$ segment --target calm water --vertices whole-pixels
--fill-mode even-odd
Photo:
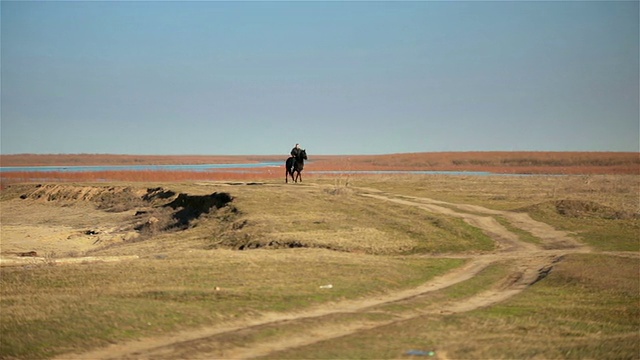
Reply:
[[[200,172],[220,170],[233,168],[236,169],[243,169],[269,167],[280,167],[284,165],[284,162],[264,162],[262,163],[223,164],[176,165],[124,165],[102,166],[40,166],[18,167],[0,167],[0,172],[90,172],[113,171],[185,171]]]
[[[15,172],[90,172],[113,171],[179,171],[196,172],[219,171],[233,171],[242,172],[246,169],[283,167],[285,162],[264,162],[260,163],[220,164],[178,165],[125,165],[103,166],[40,166],[18,167],[0,167],[0,173]],[[479,176],[496,175],[501,175],[488,172],[470,171],[362,171],[320,171],[306,170],[305,173],[314,174],[333,174],[337,175],[342,174],[413,174],[436,175],[475,175]]]

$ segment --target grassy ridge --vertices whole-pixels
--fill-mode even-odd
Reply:
[[[246,195],[240,194],[236,199],[236,203],[248,216],[241,215],[236,221],[243,224],[242,229],[237,227],[227,234],[231,237],[220,236],[213,241],[217,244],[238,248],[242,246],[254,248],[260,247],[286,247],[290,245],[296,246],[324,248],[341,251],[387,255],[426,253],[443,253],[463,251],[481,251],[494,249],[493,241],[476,229],[457,219],[427,213],[418,209],[390,203],[372,203],[369,199],[347,191],[334,193],[331,186],[323,188],[298,188],[287,192],[252,190],[246,190]],[[253,214],[265,213],[265,204],[268,204],[270,215],[257,217]]]

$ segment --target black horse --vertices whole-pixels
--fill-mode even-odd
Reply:
[[[298,156],[294,159],[293,155],[287,159],[285,165],[285,182],[288,183],[288,177],[291,176],[292,180],[297,183],[299,178],[302,183],[301,173],[304,167],[304,160],[307,160],[307,156],[306,151],[303,149],[299,151]],[[294,173],[296,173],[295,178]]]

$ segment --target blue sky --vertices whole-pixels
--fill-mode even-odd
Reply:
[[[1,104],[0,149],[2,153],[222,154],[286,154],[297,141],[312,154],[371,154],[450,151],[639,151],[639,2],[588,1],[350,2],[160,2],[1,2]]]

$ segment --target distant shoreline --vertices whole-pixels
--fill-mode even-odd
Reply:
[[[308,169],[318,171],[468,171],[515,174],[617,174],[640,175],[640,152],[526,152],[520,151],[508,152],[491,151],[493,152],[431,152],[370,155],[316,155],[309,153]],[[32,166],[104,166],[127,165],[187,165],[210,164],[237,164],[275,162],[284,162],[288,156],[284,155],[123,155],[101,154],[13,154],[0,156],[0,166],[5,167]]]

